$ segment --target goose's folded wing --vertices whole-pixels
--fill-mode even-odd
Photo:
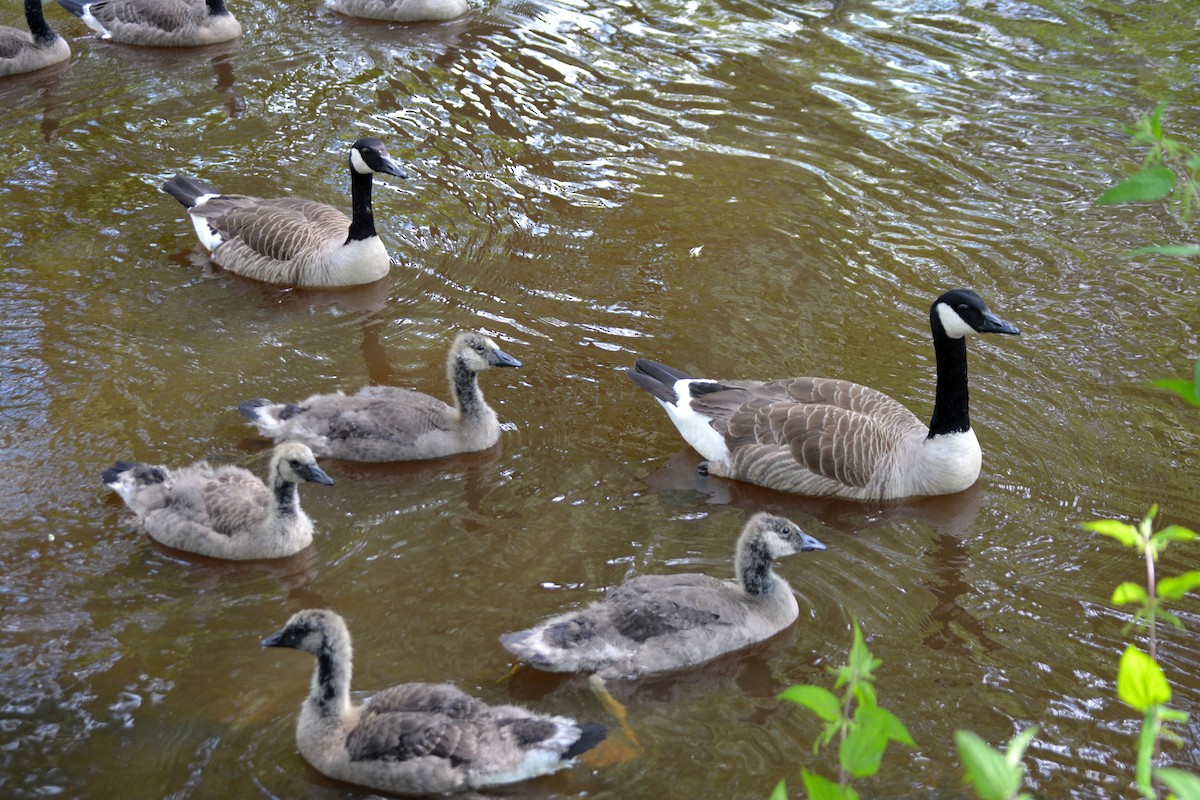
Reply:
[[[293,198],[261,199],[230,195],[215,198],[192,209],[192,214],[209,220],[210,224],[228,238],[239,237],[245,246],[257,254],[281,261],[288,261],[303,253],[324,247],[332,241],[337,245],[343,244],[348,233],[350,221],[343,213],[327,205],[313,201]]]
[[[797,378],[765,383],[726,382],[727,390],[709,393],[693,399],[692,409],[713,417],[713,426],[724,435],[731,451],[743,446],[764,445],[779,447],[806,470],[849,486],[866,486],[876,469],[880,455],[894,445],[899,436],[923,427],[919,420],[901,404],[880,392],[852,382],[817,378]]]
[[[136,0],[111,0],[111,2],[95,3],[90,10],[93,16],[108,28],[114,22],[123,24],[154,28],[161,31],[173,31],[198,16],[196,9],[183,0],[173,0],[152,3],[136,2]]]

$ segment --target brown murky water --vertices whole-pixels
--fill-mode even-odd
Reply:
[[[577,770],[503,791],[512,797],[761,798],[802,766],[833,775],[836,756],[810,753],[816,722],[773,698],[791,682],[828,682],[825,667],[844,661],[855,617],[880,658],[880,701],[907,723],[919,747],[893,749],[863,796],[962,797],[952,731],[967,727],[998,743],[1033,721],[1042,729],[1029,754],[1030,784],[1042,797],[1131,796],[1136,716],[1114,698],[1124,616],[1107,602],[1114,585],[1140,576],[1137,560],[1078,527],[1093,516],[1138,515],[1158,501],[1168,520],[1200,528],[1199,414],[1146,382],[1186,374],[1200,350],[1196,264],[1120,259],[1130,247],[1187,236],[1160,208],[1095,209],[1090,200],[1138,161],[1120,128],[1170,94],[1172,131],[1200,131],[1194,3],[1050,2],[605,2],[601,0],[478,3],[458,22],[404,27],[343,19],[303,2],[231,2],[247,31],[239,46],[192,52],[143,51],[98,41],[54,6],[47,13],[75,50],[69,69],[0,83],[0,427],[0,520],[0,796],[354,798],[301,764],[291,734],[312,661],[257,645],[297,608],[329,605],[345,615],[357,640],[355,687],[363,693],[403,680],[450,680],[491,700],[515,699],[543,710],[605,718],[582,682],[527,672],[498,684],[510,664],[496,637],[643,572],[730,571],[732,539],[752,509],[783,511],[830,546],[782,564],[802,603],[800,624],[762,647],[677,676],[617,686],[646,751],[630,762]],[[979,485],[956,497],[881,506],[807,501],[694,475],[694,462],[663,413],[619,372],[642,354],[712,377],[842,376],[867,382],[928,415],[933,365],[925,315],[931,298],[955,284],[976,287],[1024,336],[972,343],[973,420],[986,455]],[[422,465],[323,464],[338,484],[301,490],[319,536],[308,552],[278,564],[230,566],[155,548],[98,476],[115,459],[237,462],[261,471],[265,447],[235,413],[236,402],[388,382],[444,394],[443,356],[454,329],[485,328],[526,366],[482,379],[507,431],[493,452]],[[347,293],[300,292],[261,287],[213,270],[161,180],[183,170],[232,192],[300,194],[348,206],[344,147],[366,133],[380,136],[415,177],[377,182],[375,214],[397,265],[384,283]],[[1192,599],[1162,649],[1177,708],[1200,708],[1200,615]],[[1200,770],[1200,730],[1193,721],[1171,762]],[[1196,568],[1197,548],[1169,550],[1162,572]],[[21,24],[13,3],[0,22]]]

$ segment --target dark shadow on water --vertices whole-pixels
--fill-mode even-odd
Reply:
[[[973,524],[979,513],[982,491],[979,481],[963,492],[952,495],[891,501],[862,501],[794,495],[746,483],[698,473],[696,468],[703,458],[686,446],[642,481],[655,492],[692,492],[703,496],[705,504],[734,506],[748,512],[767,511],[782,516],[796,515],[810,517],[837,531],[858,534],[897,518],[918,518],[945,535],[960,535]]]
[[[0,105],[6,105],[10,102],[4,98],[11,92],[12,97],[37,95],[37,104],[41,109],[40,132],[45,143],[51,143],[56,139],[60,121],[68,112],[68,102],[57,95],[55,91],[65,74],[72,66],[72,59],[36,71],[15,75],[0,77]]]

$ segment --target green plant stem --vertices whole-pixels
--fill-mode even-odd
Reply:
[[[1157,601],[1157,592],[1155,576],[1155,569],[1154,548],[1147,536],[1147,544],[1145,550],[1145,555],[1147,574],[1147,585],[1149,597],[1149,654],[1152,659],[1157,660],[1156,635]]]
[[[1139,790],[1145,797],[1153,799],[1158,797],[1151,782],[1152,764],[1157,758],[1159,746],[1159,739],[1158,732],[1161,724],[1160,715],[1161,706],[1154,706],[1146,711],[1142,729],[1139,739],[1138,754],[1136,769],[1136,782]]]
[[[843,746],[849,734],[850,709],[853,696],[853,690],[854,680],[851,678],[843,703],[839,745],[839,749]],[[841,760],[839,757],[839,785],[844,788],[848,785],[849,779],[845,767],[841,765]]]

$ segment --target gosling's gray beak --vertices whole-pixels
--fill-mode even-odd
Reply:
[[[503,351],[498,349],[493,352],[496,360],[496,366],[507,367],[521,367],[522,363],[518,360],[512,357]]]
[[[827,546],[817,539],[806,533],[801,533],[802,543],[800,549],[801,552],[822,550],[826,550]]]
[[[323,471],[316,463],[308,465],[304,465],[297,471],[300,476],[309,482],[313,482],[325,485],[334,485],[334,480]]]
[[[283,641],[284,631],[278,631],[265,639],[261,642],[261,646],[268,647],[277,647],[284,646]]]

